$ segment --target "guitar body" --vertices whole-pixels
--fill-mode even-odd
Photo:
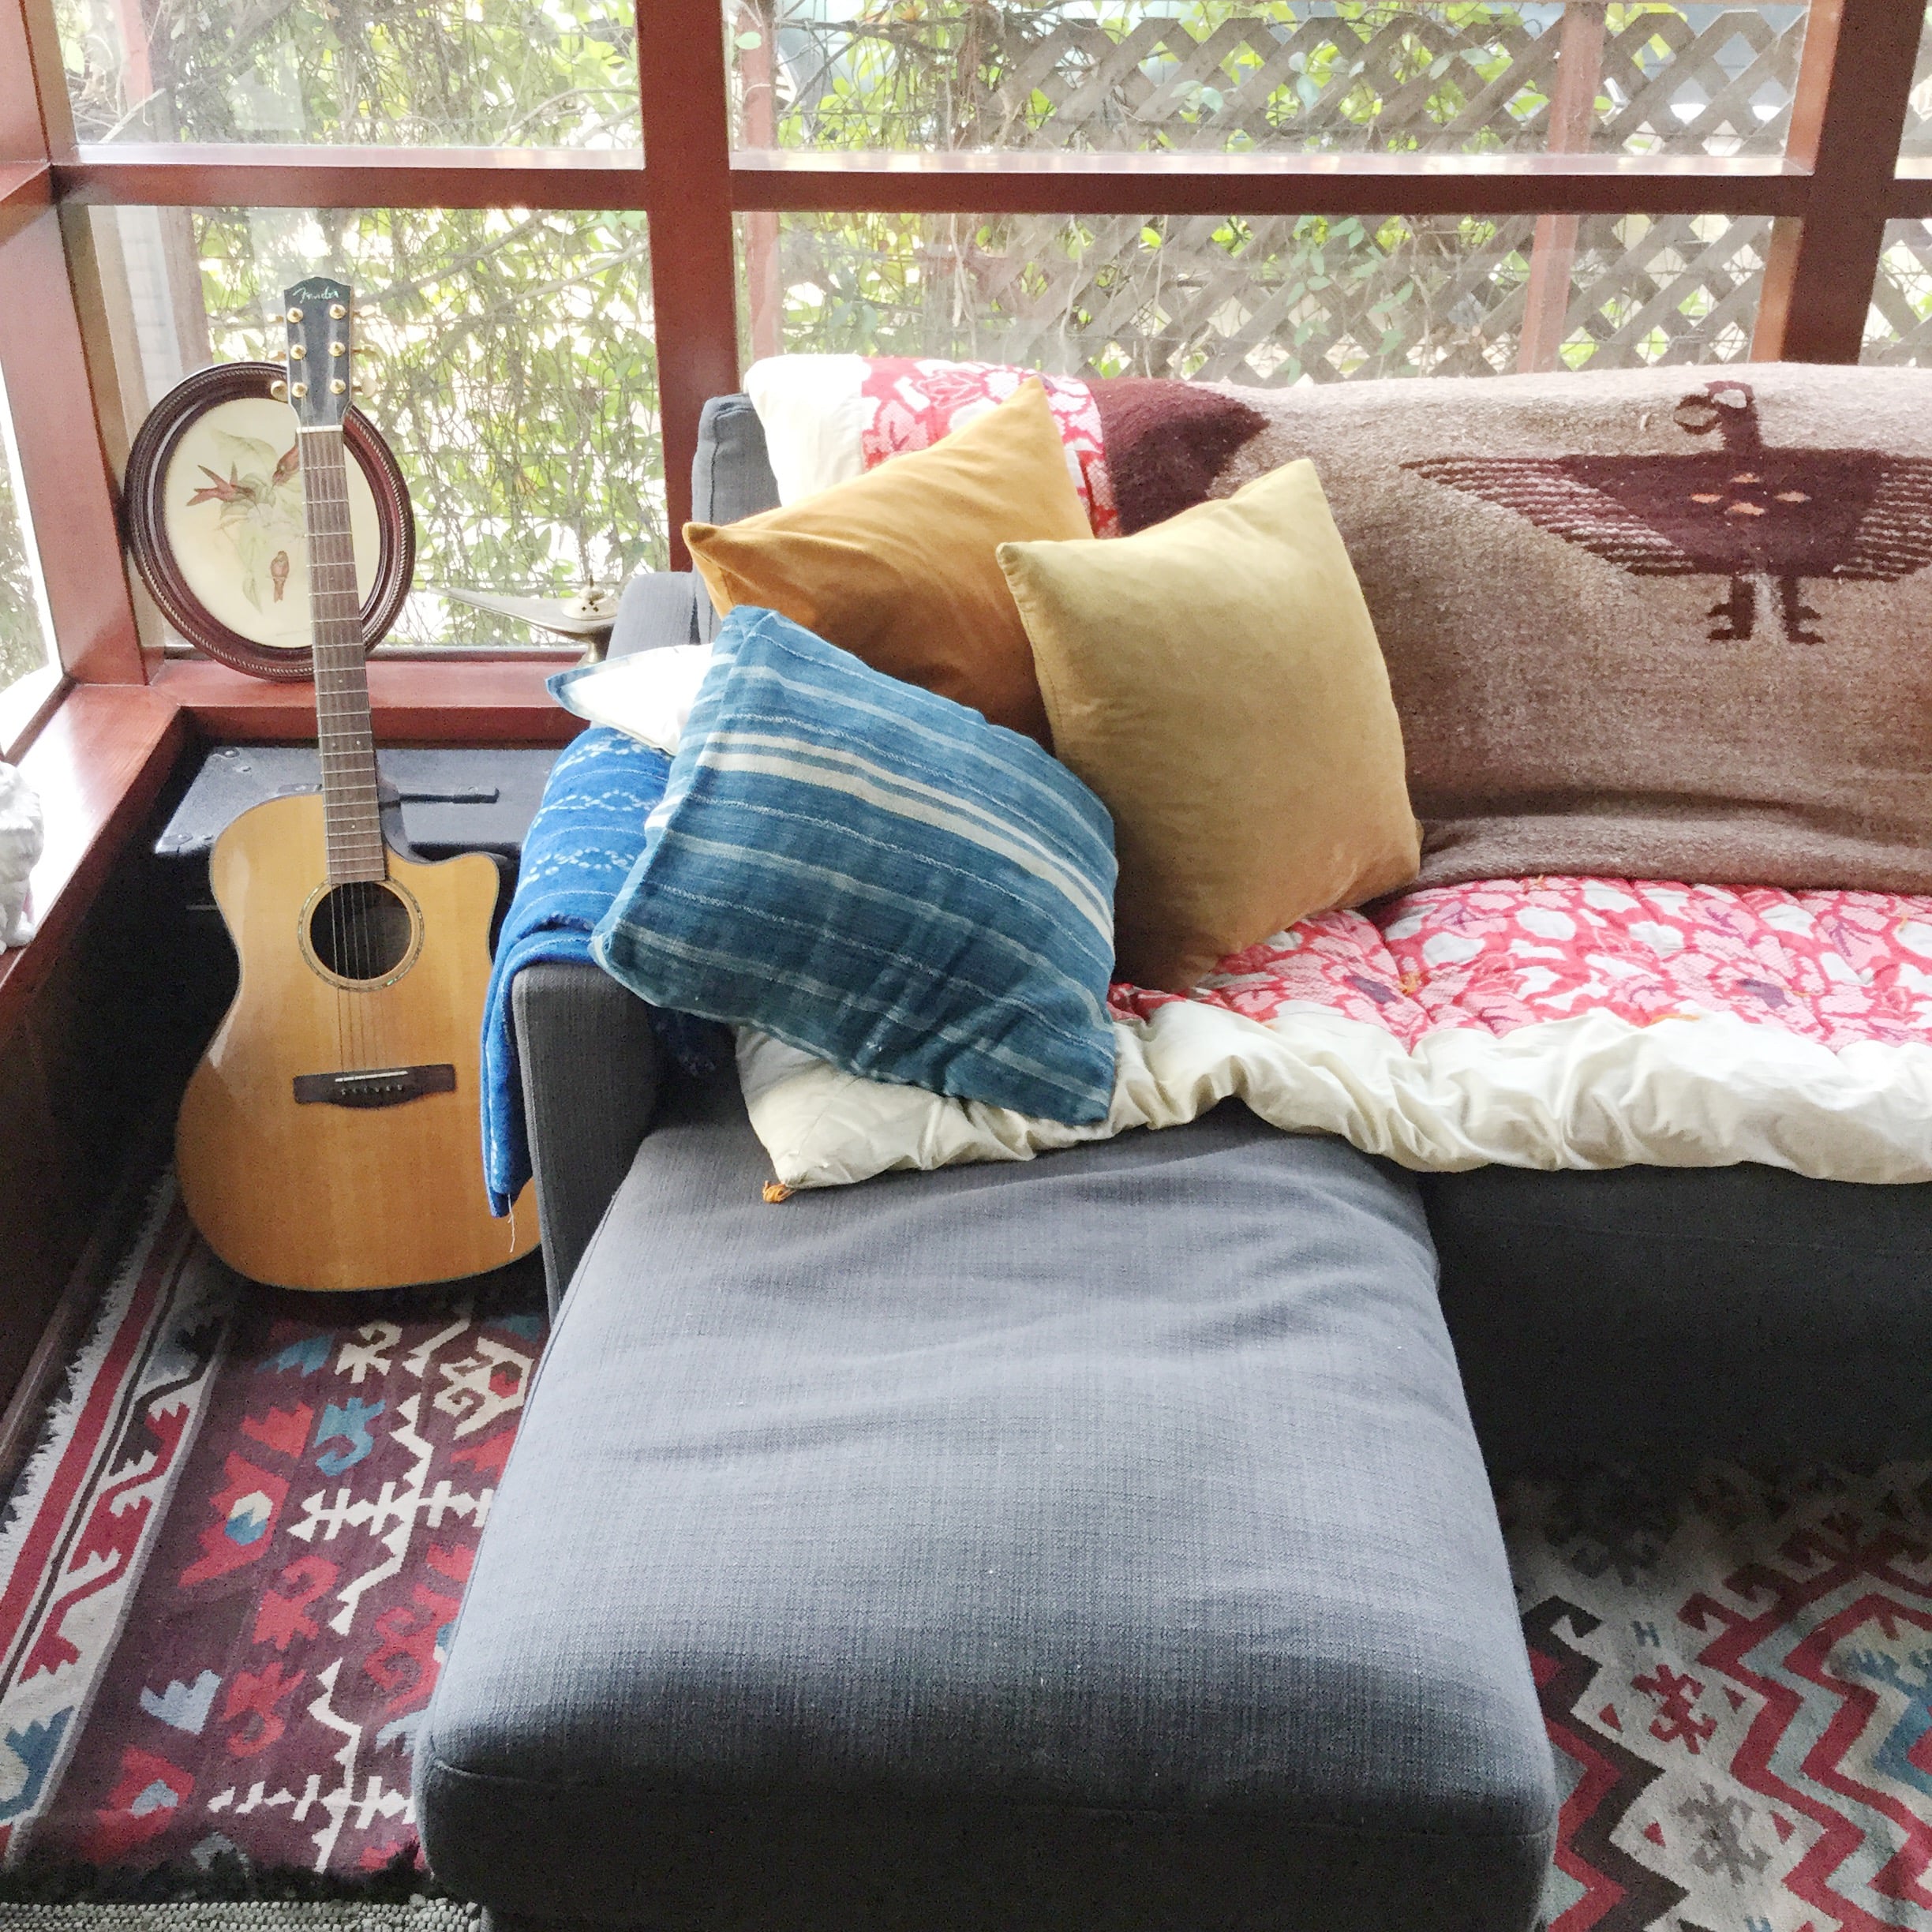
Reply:
[[[481,853],[425,864],[388,853],[385,879],[331,886],[322,797],[301,795],[265,803],[239,817],[218,840],[211,859],[211,884],[241,961],[238,994],[188,1086],[178,1118],[177,1163],[188,1211],[215,1252],[242,1275],[274,1286],[298,1290],[368,1290],[449,1280],[500,1267],[534,1248],[539,1230],[527,1187],[508,1220],[489,1214],[479,1151],[479,1032],[490,968],[489,936],[500,886],[495,861]],[[401,1070],[427,1091],[397,1092],[369,1072]],[[313,1097],[319,1080],[336,1082],[331,1098]]]

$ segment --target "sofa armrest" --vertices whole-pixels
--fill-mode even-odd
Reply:
[[[606,650],[606,658],[615,658],[668,646],[705,642],[710,631],[701,630],[701,622],[711,615],[710,599],[702,593],[695,572],[639,571],[624,586]]]
[[[646,1004],[595,965],[584,962],[530,964],[515,976],[512,1006],[551,1313],[556,1316],[580,1258],[651,1124],[666,1069]]]

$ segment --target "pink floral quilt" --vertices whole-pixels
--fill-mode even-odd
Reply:
[[[1801,892],[1580,878],[1488,881],[1407,893],[1366,912],[1327,913],[1225,960],[1194,992],[1180,996],[1117,984],[1110,998],[1117,1017],[1148,1019],[1163,1004],[1183,998],[1267,1022],[1297,1006],[1316,1005],[1383,1028],[1410,1049],[1437,1028],[1478,1028],[1500,1037],[1525,1027],[1604,1010],[1638,1026],[1726,1013],[1837,1049],[1859,1040],[1896,1045],[1932,1041],[1932,899],[1856,892]]]
[[[891,456],[930,447],[961,424],[1013,395],[1027,380],[1043,383],[1082,500],[1096,537],[1118,534],[1119,521],[1105,457],[1101,420],[1091,389],[1083,381],[1002,365],[948,362],[923,358],[867,358],[860,379],[860,455],[867,471]]]

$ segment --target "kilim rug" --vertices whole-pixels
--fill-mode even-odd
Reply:
[[[480,1910],[451,1900],[425,1899],[414,1904],[372,1904],[362,1900],[311,1903],[261,1901],[242,1904],[175,1903],[154,1904],[0,1904],[0,1932],[480,1932]]]
[[[361,1916],[322,1904],[0,1906],[0,1926],[185,1932],[368,1924],[388,1932],[459,1932],[462,1911],[420,1870],[409,1792],[410,1750],[543,1337],[541,1281],[534,1264],[441,1296],[300,1297],[239,1283],[194,1238],[167,1182],[108,1297],[0,1533],[0,1899],[363,1899]],[[1932,1932],[1932,1462],[1865,1471],[1750,1472],[1716,1465],[1670,1487],[1610,1471],[1561,1486],[1518,1485],[1502,1504],[1523,1623],[1565,1797],[1548,1932]]]
[[[1932,1463],[1919,1462],[1859,1473],[1829,1469],[1764,1473],[1708,1465],[1694,1483],[1663,1487],[1611,1474],[1559,1488],[1518,1486],[1504,1501],[1504,1522],[1523,1623],[1564,1797],[1556,1869],[1544,1902],[1550,1932],[1878,1932],[1878,1928],[1932,1929]]]
[[[238,1873],[310,1874],[311,1890],[366,1889],[381,1876],[397,1904],[422,1889],[410,1796],[410,1743],[429,1694],[545,1331],[541,1274],[533,1260],[456,1293],[313,1297],[267,1290],[237,1279],[195,1237],[167,1180],[105,1301],[39,1451],[15,1487],[0,1544],[0,1852],[9,1871],[174,1872],[187,1896],[231,1896]]]

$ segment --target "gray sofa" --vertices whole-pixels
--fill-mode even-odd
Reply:
[[[1489,1490],[1492,1479],[1575,1459],[1881,1454],[1932,1444],[1932,1283],[1925,1259],[1932,1189],[1859,1189],[1762,1170],[1411,1177],[1335,1142],[1279,1135],[1232,1103],[1195,1125],[1005,1166],[896,1177],[765,1205],[766,1165],[730,1076],[694,1081],[665,1062],[638,1002],[591,968],[537,967],[514,998],[555,1324],[417,1752],[417,1814],[432,1869],[509,1932],[588,1924],[727,1932],[1522,1932],[1533,1923],[1554,1836],[1557,1795]],[[708,406],[696,477],[698,515],[724,522],[776,500],[755,419],[742,397]],[[627,590],[613,652],[707,635],[711,620],[688,577],[657,575]]]

